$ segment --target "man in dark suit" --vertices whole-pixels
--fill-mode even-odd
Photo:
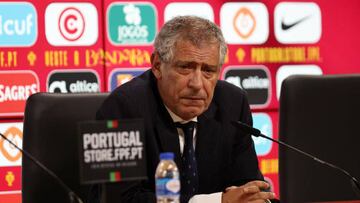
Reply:
[[[124,183],[125,187],[119,198],[124,202],[155,202],[155,182],[154,178],[155,170],[159,161],[159,153],[169,151],[175,153],[175,161],[180,171],[181,177],[181,202],[214,202],[264,202],[275,197],[273,193],[261,191],[269,187],[268,183],[262,182],[263,178],[258,168],[258,164],[253,142],[250,136],[243,134],[231,125],[230,121],[241,121],[252,126],[252,119],[250,109],[244,91],[223,81],[218,81],[221,67],[224,62],[227,49],[220,29],[212,22],[196,17],[185,16],[175,18],[166,23],[159,33],[155,41],[155,49],[151,59],[152,68],[140,76],[114,90],[99,110],[97,115],[99,119],[120,119],[143,118],[145,127],[147,166],[148,180],[134,183]],[[191,139],[186,139],[185,130],[174,123],[190,123],[195,123],[195,131],[191,133]],[[185,162],[195,168],[192,178],[188,176],[184,162],[187,156],[195,156],[192,162]],[[189,185],[185,184],[185,179],[189,181]]]

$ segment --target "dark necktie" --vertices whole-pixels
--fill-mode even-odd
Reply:
[[[193,134],[196,122],[191,121],[184,124],[176,123],[176,127],[181,128],[184,133],[184,145],[182,157],[182,167],[180,172],[181,178],[181,194],[180,203],[187,203],[190,198],[195,195],[198,189],[198,179],[197,166],[194,147],[193,144]]]

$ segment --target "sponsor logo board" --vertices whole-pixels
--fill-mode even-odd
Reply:
[[[267,8],[264,4],[259,2],[245,3],[228,2],[223,5],[220,10],[220,26],[223,32],[224,37],[227,43],[232,44],[262,44],[266,42],[268,38],[269,32],[269,16]]]
[[[56,70],[49,73],[47,81],[47,91],[53,93],[55,92],[60,93],[81,93],[88,92],[86,93],[99,92],[100,90],[100,86],[99,77],[97,72],[89,70]]]
[[[264,113],[253,113],[253,126],[261,131],[261,133],[272,138],[273,138],[272,122],[270,117],[268,114]],[[271,152],[272,146],[273,143],[271,141],[261,137],[256,137],[252,136],[255,145],[255,149],[258,156],[265,156]]]
[[[316,65],[282,65],[278,70],[276,74],[276,91],[277,99],[279,100],[281,92],[281,87],[283,80],[292,75],[322,75],[322,71],[320,67]]]
[[[174,3],[169,3],[165,8],[164,14],[164,18],[165,22],[166,22],[173,18],[177,16],[191,15],[196,16],[207,19],[213,22],[214,22],[214,14],[213,9],[210,4],[203,2],[185,2],[187,3],[181,2],[172,2]]]
[[[112,91],[117,87],[123,84],[140,75],[147,70],[149,69],[147,68],[116,68],[118,69],[113,69],[109,75],[109,79],[108,88],[109,91]]]
[[[107,12],[107,30],[108,38],[111,43],[115,45],[150,45],[154,41],[157,30],[157,14],[156,7],[152,4],[147,2],[139,3],[121,2],[117,2],[109,5]]]
[[[322,33],[321,11],[319,7],[316,3],[312,2],[282,2],[276,5],[274,13],[274,26],[275,36],[277,40],[281,43],[285,44],[308,43],[315,43],[319,41]]]
[[[2,138],[0,138],[0,167],[5,166],[21,166],[21,160],[22,156],[21,152],[12,145],[7,141]],[[7,138],[19,147],[22,148],[23,133],[22,131],[23,127],[23,123],[0,123],[0,132]]]
[[[28,47],[33,45],[36,41],[38,33],[37,18],[37,12],[33,4],[26,2],[0,2],[0,47]]]
[[[21,71],[14,70],[10,71],[1,71],[0,74],[0,116],[19,116],[23,115],[26,99],[32,94],[39,92],[40,89],[39,84],[39,80],[37,76],[33,71],[27,70]]]
[[[14,194],[21,193],[21,177],[22,179],[21,172],[21,166],[12,166],[8,167],[0,167],[0,195],[11,194]],[[3,199],[1,196],[1,199]]]
[[[96,7],[90,3],[52,3],[46,8],[45,15],[45,32],[46,38],[49,43],[54,46],[88,46],[92,45],[97,41],[98,37],[98,15]]]
[[[271,97],[271,85],[270,74],[268,70],[265,66],[229,66],[224,69],[222,79],[237,86],[246,91],[248,95],[248,99],[251,106],[257,108],[257,107],[262,108],[268,105],[270,101]]]

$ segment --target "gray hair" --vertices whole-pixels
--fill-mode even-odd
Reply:
[[[219,27],[215,24],[209,20],[194,16],[178,16],[164,24],[157,36],[154,44],[155,50],[159,55],[160,59],[164,62],[170,62],[173,58],[173,50],[178,40],[188,40],[194,45],[198,47],[205,43],[205,44],[212,43],[219,43],[219,48],[220,52],[219,54],[220,58],[219,62],[219,66],[222,66],[224,62],[227,50],[227,46],[221,31]]]

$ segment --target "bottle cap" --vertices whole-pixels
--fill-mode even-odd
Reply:
[[[165,159],[166,160],[172,159],[173,161],[174,157],[174,153],[172,152],[162,152],[164,153],[160,153],[160,159],[163,160]]]

